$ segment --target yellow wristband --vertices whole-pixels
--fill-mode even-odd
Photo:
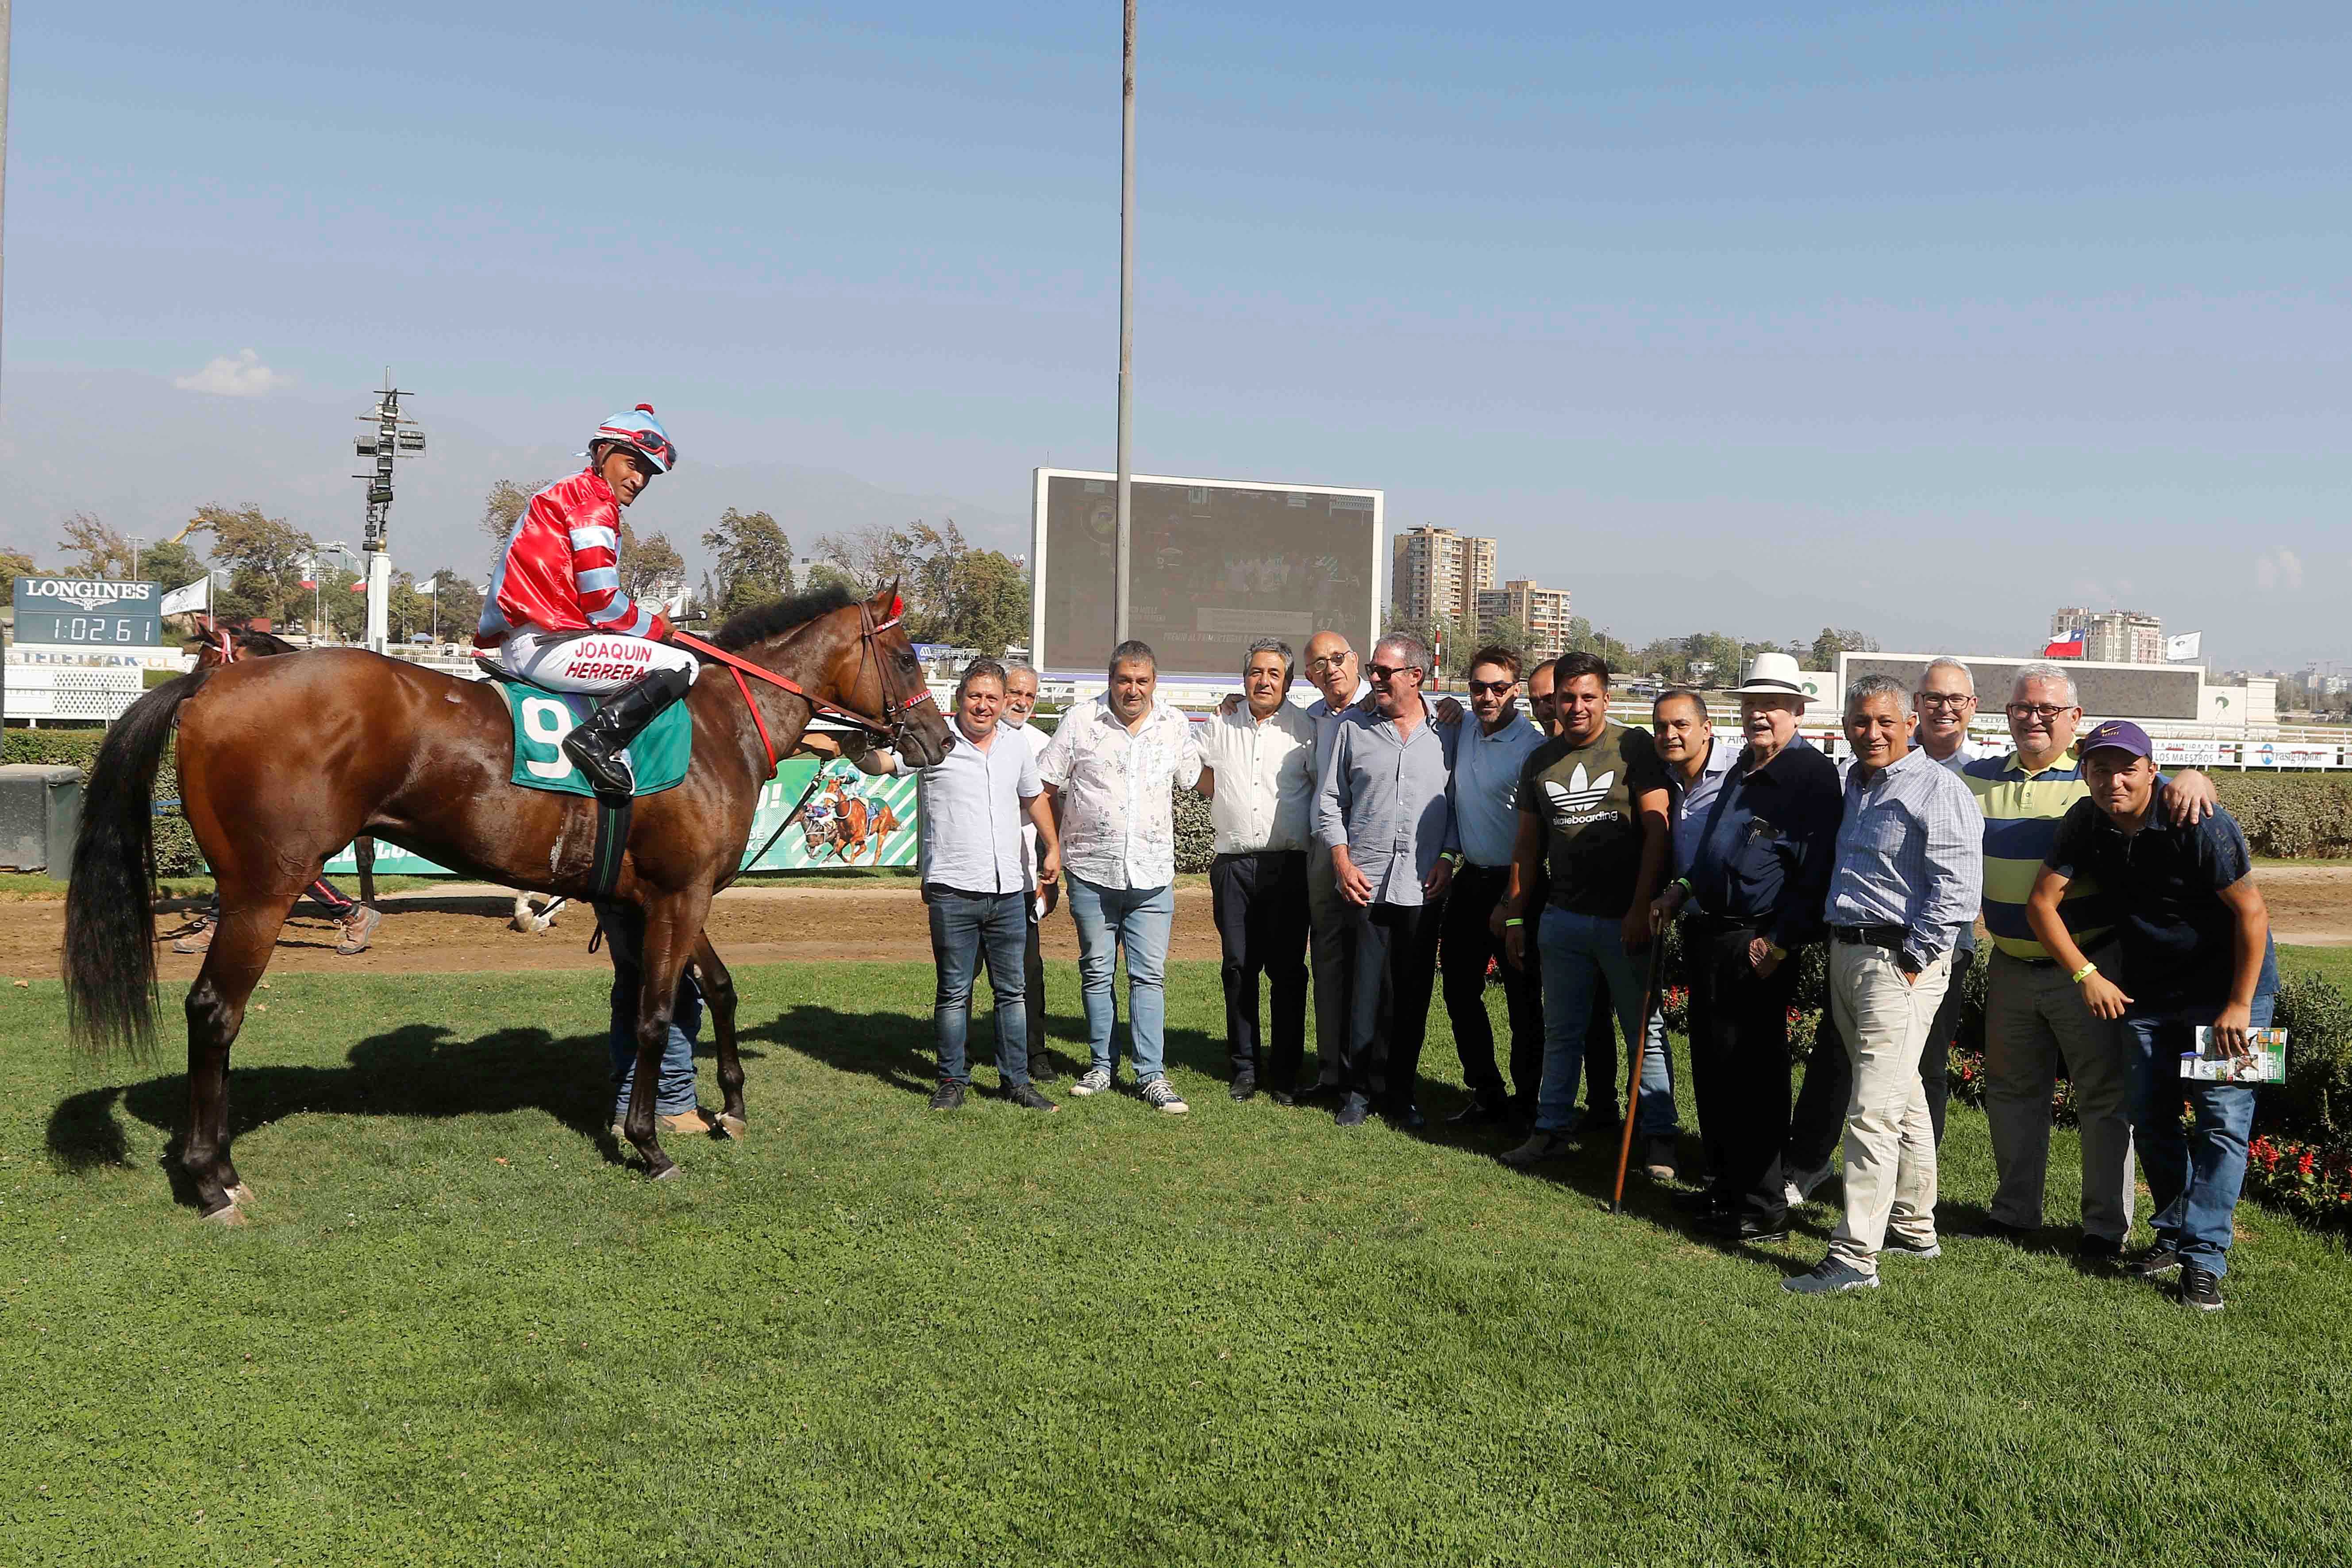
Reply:
[[[1768,947],[1768,952],[1770,957],[1777,962],[1784,960],[1788,957],[1788,951],[1775,943]]]
[[[1527,923],[1523,918],[1512,917],[1506,920],[1504,923],[1506,928],[1522,927]]]
[[[2070,977],[2072,983],[2079,984],[2085,979],[2098,971],[2095,963],[2086,962],[2082,967],[2073,973]]]

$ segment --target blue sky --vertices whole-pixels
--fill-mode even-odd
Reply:
[[[2350,655],[2330,611],[2352,584],[2346,356],[2352,341],[2352,13],[2338,5],[1623,7],[1179,6],[1142,3],[1137,466],[1385,488],[1393,525],[1432,521],[1499,537],[1505,570],[1573,589],[1580,611],[1633,638],[1706,626],[1778,637],[1851,620],[1899,646],[1908,626],[2013,651],[2063,602],[2124,600],[2209,635],[2209,655],[2259,666]],[[690,461],[800,464],[1020,512],[1034,464],[1109,465],[1115,340],[1118,6],[789,8],[509,5],[416,12],[384,40],[348,7],[244,5],[22,10],[15,41],[5,321],[9,370],[119,370],[175,379],[251,348],[242,384],[278,398],[352,395],[392,361],[431,413],[521,444],[566,440],[611,405],[656,402]]]

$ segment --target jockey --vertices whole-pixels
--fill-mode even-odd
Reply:
[[[478,651],[495,653],[506,671],[552,690],[615,695],[563,738],[562,749],[602,795],[634,794],[634,773],[623,749],[692,686],[700,667],[693,653],[667,644],[671,627],[662,616],[641,608],[620,588],[618,575],[620,509],[631,505],[653,478],[674,468],[677,453],[648,404],[605,419],[590,440],[587,468],[533,495],[503,545],[475,638]]]

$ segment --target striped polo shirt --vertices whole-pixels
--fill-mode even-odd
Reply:
[[[2048,962],[2050,954],[2032,936],[2024,913],[2029,895],[2068,809],[2087,795],[2075,750],[2070,748],[2039,772],[2026,770],[2015,751],[1971,761],[1959,771],[1984,815],[1983,919],[1996,947],[2015,958]],[[2103,936],[2114,923],[2114,912],[2094,879],[2078,877],[2066,887],[2061,904],[2062,918],[2070,933],[2084,946]]]

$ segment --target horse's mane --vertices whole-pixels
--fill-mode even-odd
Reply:
[[[836,584],[741,610],[719,627],[710,639],[716,646],[730,651],[738,651],[784,634],[821,616],[859,603],[859,596]]]

